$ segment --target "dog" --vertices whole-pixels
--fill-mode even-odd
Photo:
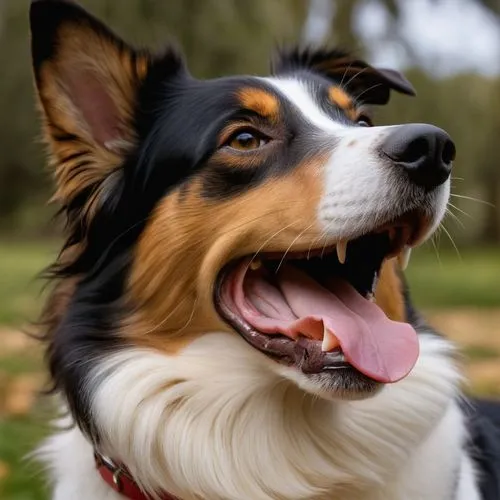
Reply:
[[[464,402],[456,347],[429,327],[412,306],[403,274],[411,249],[426,240],[440,224],[448,202],[455,147],[447,132],[427,124],[373,126],[369,107],[386,104],[393,92],[414,96],[414,88],[400,72],[374,67],[339,49],[283,49],[274,57],[270,77],[238,76],[202,81],[191,76],[179,51],[170,47],[160,55],[132,48],[96,18],[69,0],[36,0],[31,5],[32,60],[44,131],[56,185],[55,198],[65,219],[65,244],[51,270],[52,287],[43,316],[51,377],[63,411],[56,432],[37,452],[52,474],[54,500],[172,499],[197,500],[396,500],[437,499],[472,500],[498,498],[498,450],[492,437],[496,426],[481,406]]]

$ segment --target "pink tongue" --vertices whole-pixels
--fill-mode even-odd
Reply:
[[[262,333],[275,334],[280,333],[295,339],[299,335],[322,341],[324,328],[331,330],[338,340],[347,361],[367,376],[375,380],[385,383],[395,382],[405,377],[411,370],[416,362],[419,352],[419,345],[415,330],[409,324],[391,321],[377,305],[364,298],[346,281],[336,278],[325,288],[301,270],[289,264],[282,265],[276,277],[277,287],[270,283],[262,274],[248,271],[245,263],[236,274],[234,285],[234,302],[243,318]]]

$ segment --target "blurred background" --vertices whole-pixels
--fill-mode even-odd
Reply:
[[[453,193],[448,214],[437,236],[413,255],[408,272],[415,300],[434,326],[462,344],[471,383],[467,390],[484,395],[500,397],[500,0],[80,0],[83,5],[111,24],[119,34],[134,42],[160,48],[167,40],[177,40],[186,52],[194,76],[211,77],[233,73],[266,74],[273,46],[298,42],[313,44],[335,44],[347,47],[376,64],[404,70],[418,91],[418,99],[395,96],[388,108],[377,110],[376,123],[429,122],[448,130],[457,144],[458,154],[453,175]],[[42,301],[42,283],[35,277],[58,251],[59,226],[52,218],[55,208],[47,205],[51,190],[50,174],[44,164],[43,149],[36,139],[39,132],[32,89],[28,27],[29,0],[0,0],[0,163],[0,499],[13,500],[47,499],[47,494],[38,468],[22,458],[49,429],[44,418],[51,413],[46,401],[37,395],[46,383],[39,346],[21,332],[36,318]]]

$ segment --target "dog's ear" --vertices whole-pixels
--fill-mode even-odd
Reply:
[[[362,60],[356,58],[341,50],[305,49],[280,50],[272,62],[273,73],[277,74],[304,69],[312,71],[322,75],[338,85],[342,86],[359,102],[379,105],[386,104],[389,100],[391,90],[410,95],[415,95],[415,90],[409,81],[400,73],[394,70],[373,67]]]
[[[30,15],[32,56],[35,79],[45,127],[45,135],[55,167],[57,186],[56,198],[68,207],[76,197],[81,201],[82,196],[88,196],[95,200],[106,178],[120,166],[124,157],[134,146],[137,132],[134,125],[138,96],[151,71],[159,64],[173,72],[182,64],[174,53],[163,56],[161,61],[145,51],[133,49],[114,34],[101,22],[70,0],[34,0],[31,5]]]

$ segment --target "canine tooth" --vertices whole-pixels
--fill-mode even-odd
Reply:
[[[262,261],[260,260],[255,260],[251,261],[249,266],[251,270],[258,270],[262,265]]]
[[[348,240],[341,240],[336,244],[336,248],[338,259],[341,264],[344,264],[346,260],[346,257]]]
[[[405,246],[398,256],[398,261],[400,266],[402,270],[405,270],[408,266],[411,254],[411,247],[407,246]]]
[[[337,338],[333,333],[333,332],[324,326],[323,338],[322,345],[322,351],[324,352],[328,352],[340,346],[340,344]]]

